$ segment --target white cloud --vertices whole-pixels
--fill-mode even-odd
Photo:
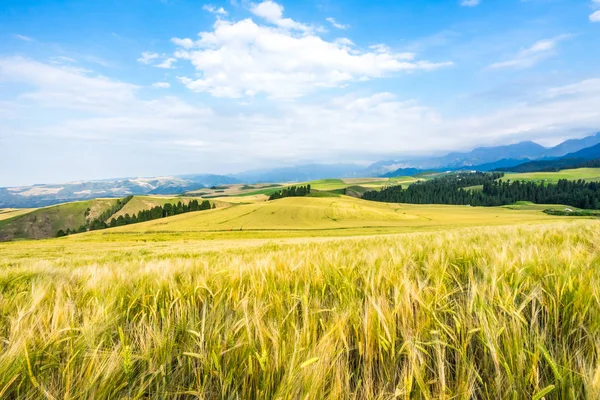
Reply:
[[[284,7],[273,1],[267,0],[258,4],[252,3],[250,9],[252,13],[281,28],[285,29],[296,30],[305,32],[309,32],[313,30],[313,28],[307,25],[295,21],[289,18],[283,18]]]
[[[179,77],[181,81],[191,90],[199,92],[208,92],[217,97],[242,97],[264,93],[272,97],[291,98],[300,96],[320,88],[340,87],[350,82],[383,77],[396,72],[426,70],[449,66],[452,62],[413,61],[414,55],[405,53],[395,54],[389,48],[381,46],[374,51],[361,51],[351,47],[350,39],[339,39],[333,42],[329,42],[314,34],[295,35],[288,30],[259,25],[249,18],[238,22],[216,20],[213,32],[201,32],[193,48],[175,51],[175,58],[190,61],[201,75],[200,78]],[[271,2],[263,7],[260,13],[271,18],[280,18],[279,6]]]
[[[41,63],[23,58],[17,57],[15,58],[0,58],[0,81],[8,81],[14,83],[20,83],[43,89],[22,94],[19,99],[28,102],[33,102],[49,108],[71,108],[71,109],[92,111],[100,113],[117,108],[126,107],[129,102],[135,99],[135,93],[138,87],[124,82],[114,81],[102,76],[94,75],[89,70]]]
[[[460,4],[462,5],[460,6],[472,7],[476,6],[480,4],[480,0],[462,0]]]
[[[171,42],[180,47],[182,47],[188,49],[193,47],[194,45],[194,41],[188,38],[183,39],[177,38],[173,38],[172,37]]]
[[[35,40],[27,36],[18,34],[14,34],[13,37],[20,40],[30,42]]]
[[[170,69],[174,68],[173,64],[178,60],[172,57],[168,57],[164,54],[160,55],[158,53],[148,52],[142,53],[142,57],[137,60],[144,64],[149,65],[159,61],[159,58],[163,60],[157,64],[152,65],[157,68]],[[183,39],[173,38],[171,41],[177,45],[184,47],[185,44],[189,46],[189,42],[191,42],[191,39]]]
[[[555,55],[555,50],[558,43],[563,40],[568,39],[572,35],[561,35],[550,39],[546,39],[538,41],[528,48],[521,50],[513,59],[495,63],[488,67],[492,69],[511,68],[528,68],[533,66],[539,62]]]
[[[141,57],[136,61],[138,61],[144,64],[149,64],[154,60],[158,58],[159,58],[159,54],[151,52],[143,52]]]
[[[215,6],[208,4],[206,5],[204,5],[203,8],[204,10],[217,15],[222,15],[224,16],[228,14],[226,10],[222,7],[216,8]]]
[[[152,87],[157,88],[164,88],[162,89],[170,88],[171,86],[171,84],[167,82],[157,82],[152,84]]]
[[[600,10],[591,14],[589,18],[591,22],[600,22]]]
[[[338,23],[334,18],[330,17],[325,19],[332,24],[332,26],[338,29],[344,30],[349,28],[349,26],[344,24]]]
[[[173,65],[177,60],[178,59],[170,57],[165,59],[159,64],[155,65],[155,67],[160,68],[166,69],[170,69],[174,68]]]
[[[267,113],[251,108],[236,109],[232,107],[223,113],[188,103],[176,97],[156,95],[155,99],[143,100],[134,85],[21,58],[0,59],[0,82],[23,83],[28,91],[10,98],[7,111],[23,122],[22,131],[41,137],[54,137],[58,142],[72,138],[102,141],[113,145],[139,143],[155,148],[147,157],[162,156],[165,148],[174,149],[179,159],[184,151],[194,151],[202,154],[193,165],[199,172],[210,167],[213,172],[233,167],[222,156],[228,154],[227,160],[235,160],[236,168],[246,169],[261,165],[293,164],[302,159],[324,162],[353,161],[359,159],[375,160],[381,157],[382,147],[387,154],[463,149],[478,145],[540,138],[563,137],[566,132],[595,132],[600,124],[600,79],[591,79],[533,93],[530,101],[484,113],[466,113],[459,117],[446,117],[433,108],[414,100],[403,100],[390,93],[378,93],[366,96],[348,95],[311,103],[297,102],[275,102]],[[33,109],[38,116],[58,108],[62,117],[51,123],[38,124],[30,117]],[[470,104],[466,103],[460,108],[470,110]]]

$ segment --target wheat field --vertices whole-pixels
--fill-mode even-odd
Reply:
[[[202,246],[183,242],[166,242],[160,252],[151,241],[144,248],[108,247],[103,257],[91,257],[87,252],[104,245],[100,234],[94,247],[89,240],[70,252],[28,250],[27,242],[3,245],[0,275],[0,398],[37,399],[399,399],[598,398],[600,394],[600,232],[597,221],[581,221],[535,225],[486,228],[464,228],[438,232],[352,238],[315,238],[276,243],[267,240],[252,246]]]

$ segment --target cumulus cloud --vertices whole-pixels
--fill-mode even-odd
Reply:
[[[379,46],[371,51],[362,51],[352,46],[352,42],[346,38],[328,41],[313,33],[294,34],[290,30],[256,24],[251,18],[236,22],[217,20],[213,31],[200,33],[197,41],[176,38],[172,41],[182,47],[174,53],[175,58],[190,61],[201,77],[179,77],[180,81],[193,91],[210,93],[214,96],[235,98],[263,93],[271,97],[284,98],[298,97],[319,88],[328,88],[344,86],[350,82],[384,77],[393,73],[435,69],[450,66],[452,62],[434,62],[414,59],[414,54],[396,53],[384,46]],[[282,19],[282,7],[270,1],[255,7],[260,15],[274,21]]]
[[[173,65],[177,60],[178,59],[171,57],[164,59],[162,62],[156,65],[154,67],[166,69],[171,69],[175,67]]]
[[[226,10],[222,7],[216,8],[215,6],[208,4],[206,5],[204,5],[203,8],[204,10],[217,15],[222,15],[224,16],[228,14]]]
[[[597,106],[600,102],[600,79],[590,79],[558,87],[546,89],[531,95],[529,101],[489,112],[469,113],[456,117],[447,117],[435,109],[414,99],[403,99],[391,93],[353,94],[311,102],[281,102],[273,104],[269,112],[248,108],[231,107],[223,113],[169,96],[156,95],[154,99],[142,98],[137,86],[95,75],[21,58],[0,59],[0,82],[23,83],[27,89],[0,107],[14,118],[24,121],[21,130],[40,137],[73,138],[102,141],[106,143],[142,143],[150,148],[148,157],[161,156],[167,147],[180,157],[183,151],[199,152],[203,157],[194,157],[198,171],[208,168],[219,170],[230,168],[222,155],[226,154],[243,169],[260,165],[293,164],[306,159],[323,162],[375,160],[381,157],[382,147],[387,154],[461,149],[492,143],[565,136],[565,132],[594,132],[600,124]],[[37,124],[30,118],[32,106],[39,112],[60,109],[61,118],[52,123]],[[0,120],[0,132],[9,132]],[[461,109],[473,109],[467,101]]]
[[[593,22],[600,22],[600,10],[593,12],[589,17],[590,21]],[[600,8],[600,0],[592,0],[592,7],[596,8]]]
[[[462,0],[460,4],[462,5],[460,6],[472,7],[476,6],[480,4],[480,0]]]
[[[194,47],[194,42],[192,39],[188,38],[183,39],[177,38],[173,38],[172,37],[171,42],[180,47],[182,47],[188,49]]]
[[[253,14],[264,19],[268,22],[281,28],[306,32],[313,30],[310,26],[297,22],[289,18],[284,18],[283,15],[284,7],[276,2],[269,0],[267,0],[257,4],[252,3],[250,9]]]
[[[349,26],[344,24],[338,23],[334,18],[330,17],[325,19],[329,22],[330,22],[333,27],[343,30],[348,29]]]
[[[553,56],[556,54],[556,48],[558,43],[563,40],[570,38],[572,35],[561,35],[553,38],[541,40],[535,43],[531,46],[529,48],[523,49],[512,59],[505,61],[494,63],[488,67],[492,69],[509,68],[528,68],[533,66],[543,60]]]

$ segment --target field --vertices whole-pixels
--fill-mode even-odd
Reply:
[[[503,179],[504,180],[520,180],[540,182],[555,183],[562,179],[573,180],[577,180],[581,179],[587,181],[600,181],[600,168],[581,168],[577,169],[569,169],[556,172],[546,172],[524,173],[507,173]]]
[[[376,203],[345,196],[286,198],[270,202],[232,203],[227,207],[54,239],[0,243],[0,398],[86,399],[90,398],[265,399],[532,398],[536,399],[593,398],[600,396],[600,230],[595,219],[548,216],[541,211],[551,207],[522,202],[511,206],[491,208]]]
[[[392,204],[371,202],[344,196],[319,198],[308,197],[302,198],[287,198],[276,201],[237,205],[224,209],[219,209],[176,216],[171,218],[130,225],[102,232],[105,236],[116,237],[142,235],[149,233],[159,233],[168,237],[235,238],[278,237],[338,236],[407,232],[458,227],[502,225],[561,221],[561,217],[550,217],[538,210],[512,210],[504,207],[490,208],[461,206]]]
[[[242,240],[203,240],[203,235],[152,242],[153,234],[131,238],[129,243],[111,242],[100,232],[35,242],[33,248],[24,242],[1,244],[0,301],[0,398],[304,398],[308,399],[467,398],[597,398],[600,394],[600,365],[597,354],[600,343],[600,256],[600,233],[596,221],[564,219],[536,225],[449,229],[445,231],[348,238],[310,238]]]

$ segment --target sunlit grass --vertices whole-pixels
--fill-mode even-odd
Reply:
[[[27,243],[15,243],[1,247],[0,294],[0,398],[112,399],[117,398],[291,399],[490,398],[598,398],[600,394],[600,252],[600,230],[595,220],[541,225],[467,229],[366,238],[326,239],[258,243],[254,246],[218,246],[203,248],[201,242],[151,242],[122,247],[102,242],[102,234],[83,240],[56,240],[39,243],[40,248],[27,251]],[[41,247],[61,245],[65,247],[45,254]]]

